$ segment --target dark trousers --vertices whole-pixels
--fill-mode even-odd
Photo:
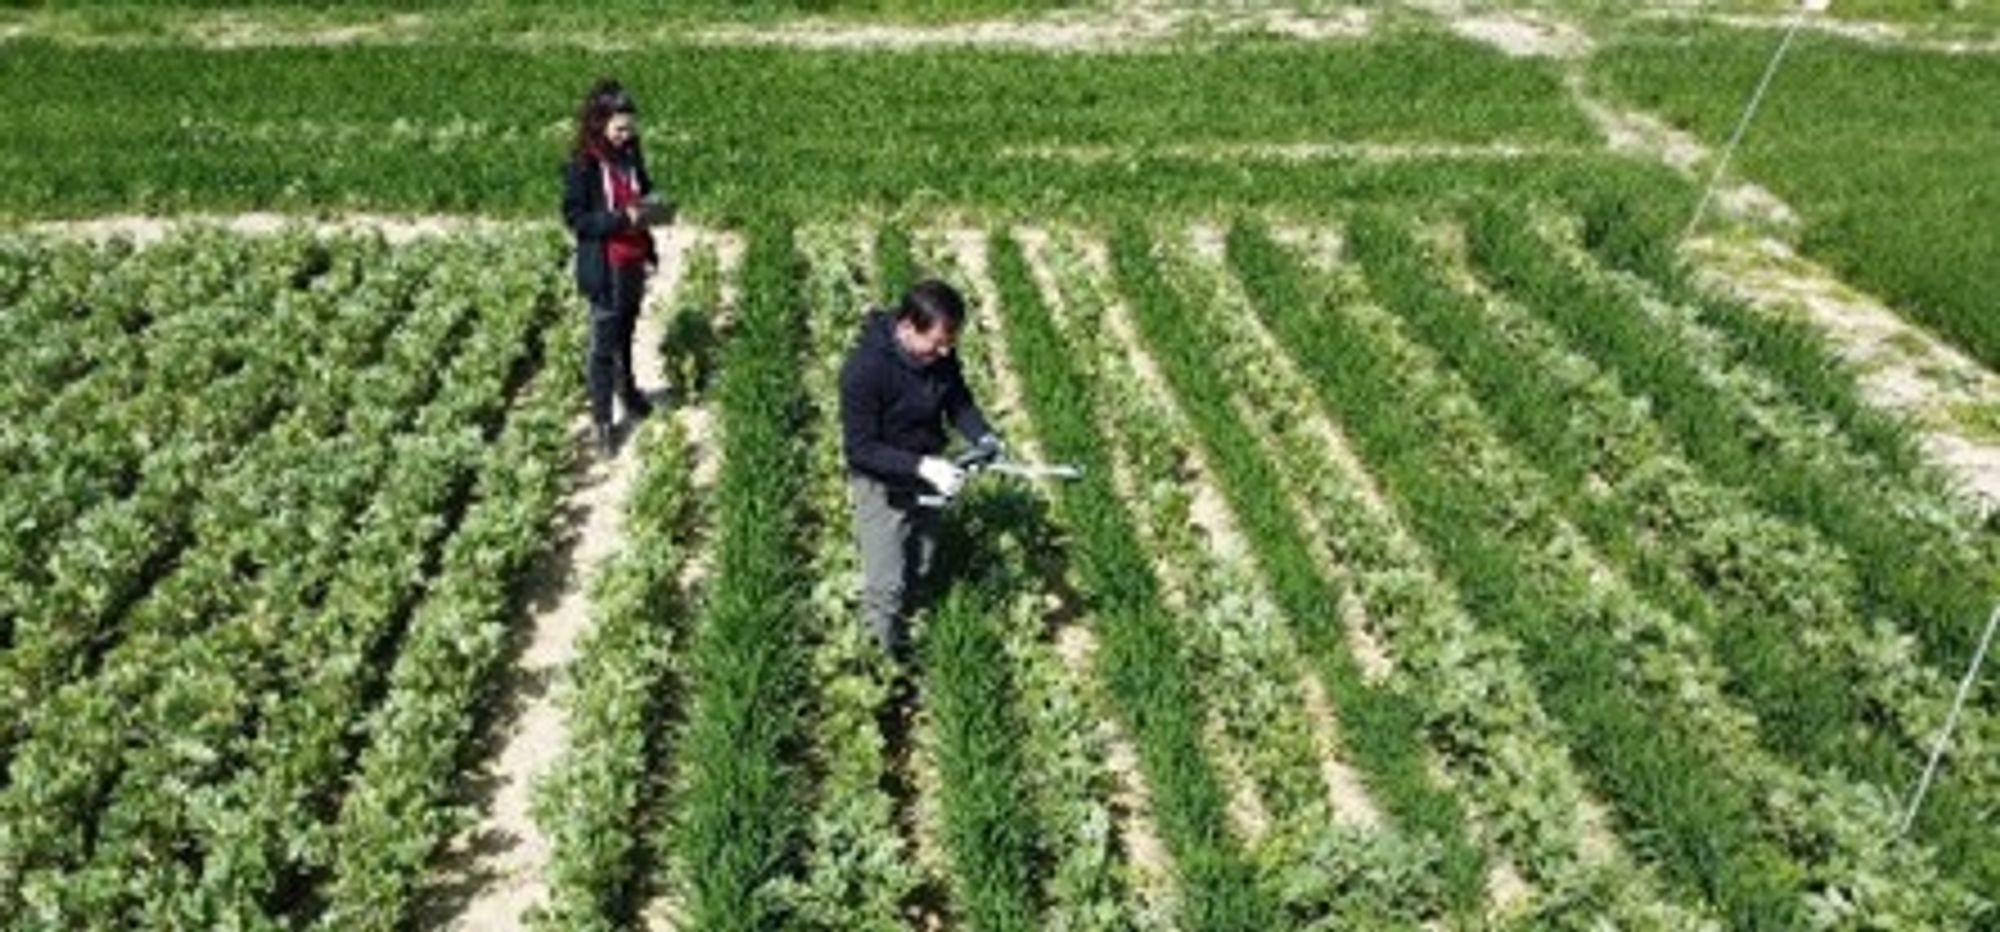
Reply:
[[[588,342],[586,352],[586,379],[592,418],[597,425],[611,424],[614,392],[632,408],[632,399],[641,398],[632,370],[632,340],[644,292],[645,266],[610,266],[610,291],[608,304],[591,303]]]

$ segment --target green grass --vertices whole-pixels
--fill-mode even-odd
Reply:
[[[1175,157],[1165,147],[1351,142],[1544,143],[1588,147],[1591,130],[1564,99],[1554,69],[1437,35],[1407,31],[1365,45],[1263,42],[1109,55],[1065,56],[988,49],[828,54],[764,48],[655,47],[615,53],[444,45],[216,50],[71,46],[39,39],[13,41],[0,59],[0,107],[11,115],[0,148],[0,216],[203,209],[387,209],[553,216],[576,97],[599,72],[623,76],[639,101],[655,178],[697,217],[733,217],[772,208],[812,210],[944,200],[1046,212],[1075,203],[1328,203],[1359,188],[1448,189],[1465,183],[1498,184],[1569,168],[1567,160],[1363,167]],[[1113,157],[1085,163],[1021,153],[1063,147],[1110,149]],[[93,171],[73,171],[75,152],[89,152]]]
[[[2000,230],[1990,220],[2000,208],[2000,113],[1987,103],[2000,98],[2000,58],[1877,48],[1819,35],[1802,35],[1783,66],[1737,156],[1737,172],[1770,188],[1800,210],[1806,220],[1803,243],[1809,255],[1832,265],[1844,279],[1887,298],[1897,309],[1961,346],[1990,366],[2000,366],[2000,274]],[[1657,112],[1716,146],[1725,140],[1776,43],[1769,33],[1683,28],[1643,36],[1605,51],[1597,72],[1633,104]]]

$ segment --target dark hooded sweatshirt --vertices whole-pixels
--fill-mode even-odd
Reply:
[[[949,354],[924,367],[908,355],[895,340],[893,316],[878,309],[868,314],[841,370],[840,397],[844,456],[850,469],[903,489],[922,485],[916,470],[921,457],[941,453],[946,445],[944,426],[946,419],[968,440],[980,439],[991,431],[967,387],[957,355]]]

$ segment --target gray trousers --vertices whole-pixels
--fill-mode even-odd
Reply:
[[[915,492],[893,489],[872,477],[849,472],[849,485],[855,533],[861,554],[863,577],[860,605],[862,619],[885,652],[893,658],[902,659],[908,646],[907,615],[920,598],[936,553],[939,522],[938,509],[917,507]]]

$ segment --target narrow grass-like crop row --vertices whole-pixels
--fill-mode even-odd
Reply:
[[[678,423],[662,428],[646,427],[635,441],[642,465],[625,511],[623,549],[589,582],[592,625],[565,672],[562,701],[569,735],[562,755],[535,789],[534,819],[549,842],[548,901],[529,917],[537,928],[609,931],[631,923],[646,885],[646,866],[654,860],[647,817],[667,781],[662,770],[666,738],[682,697],[678,658],[696,607],[694,594],[683,588],[683,575],[693,558],[695,526],[703,507],[693,483],[690,438]],[[712,250],[703,250],[679,293],[668,296],[674,314],[710,314],[718,297]],[[665,366],[672,372],[683,358],[669,355]]]
[[[796,375],[802,352],[802,322],[792,229],[788,223],[765,220],[752,229],[745,263],[742,313],[722,358],[719,388],[723,470],[717,491],[716,577],[689,655],[690,719],[674,753],[685,764],[684,783],[675,803],[680,816],[672,857],[685,892],[686,921],[702,929],[763,929],[776,920],[768,887],[791,870],[799,825],[797,778],[788,752],[800,741],[799,697],[804,675],[797,628],[804,594],[795,536],[801,503],[801,452],[794,441],[803,398]]]
[[[1893,871],[1930,877],[1922,849],[1891,841],[1889,801],[1832,773],[1807,777],[1760,750],[1755,721],[1725,700],[1722,677],[1700,632],[1642,599],[1560,515],[1543,479],[1502,449],[1462,387],[1425,350],[1405,341],[1395,321],[1359,303],[1341,302],[1322,320],[1301,321],[1273,295],[1263,308],[1321,385],[1323,401],[1345,414],[1357,438],[1445,561],[1477,611],[1515,633],[1540,678],[1545,701],[1579,733],[1578,753],[1595,771],[1600,787],[1634,827],[1652,830],[1643,847],[1671,876],[1701,892],[1737,923],[1792,923],[1811,913],[1847,910],[1898,921],[1939,922],[1968,908],[1953,889],[1890,885],[1877,879]],[[1407,403],[1392,410],[1376,400],[1393,391]]]
[[[1409,31],[1367,42],[1194,44],[1169,54],[1072,56],[965,47],[826,52],[677,41],[630,52],[615,67],[639,101],[672,101],[671,130],[648,140],[656,164],[675,166],[675,191],[703,209],[730,213],[776,208],[798,211],[900,202],[921,189],[951,202],[1054,205],[1140,194],[1195,201],[1221,189],[1251,197],[1324,197],[1331,185],[1270,183],[1297,169],[1270,165],[1245,184],[1246,166],[1190,163],[1150,154],[1183,143],[1247,147],[1338,140],[1591,145],[1591,127],[1565,100],[1555,68],[1433,31]],[[577,68],[572,49],[527,42],[440,46],[357,43],[334,54],[311,48],[216,49],[103,47],[20,39],[0,63],[0,95],[15,131],[0,143],[12,171],[0,181],[0,213],[333,208],[546,216],[550,167],[560,156]],[[1142,171],[1122,157],[1081,165],[1023,156],[1023,148],[1125,147],[1147,161]],[[46,153],[93,150],[95,171],[77,174]],[[435,170],[439,146],[456,153],[461,166],[447,176]],[[273,100],[313,101],[311,108],[273,107]],[[1352,175],[1352,166],[1331,166],[1318,177]]]
[[[1056,625],[1089,624],[1089,617],[1066,618],[1076,599],[1063,593],[1069,560],[1064,530],[1054,520],[1051,488],[1014,488],[985,500],[974,516],[980,525],[964,532],[978,552],[976,562],[1003,562],[1018,575],[994,632],[1005,661],[1020,730],[1018,754],[1029,813],[1019,817],[1036,825],[1040,838],[1035,853],[1042,927],[1080,930],[1134,929],[1154,919],[1139,907],[1124,871],[1130,866],[1114,832],[1113,786],[1102,735],[1104,712],[1055,648]],[[938,275],[962,288],[972,309],[961,357],[969,384],[991,424],[1010,440],[1014,457],[1040,459],[1017,398],[1003,392],[1004,330],[988,263],[990,240],[983,236],[923,239]],[[897,273],[896,243],[912,239],[901,225],[884,225],[876,247],[884,294],[914,273]]]
[[[1340,751],[1321,747],[1301,692],[1302,677],[1312,676],[1289,623],[1265,586],[1251,553],[1224,550],[1195,524],[1188,464],[1204,450],[1169,395],[1170,385],[1151,385],[1136,368],[1132,348],[1118,340],[1108,317],[1117,298],[1107,270],[1087,265],[1074,241],[1052,243],[1042,254],[1056,280],[1067,285],[1064,330],[1090,368],[1129,477],[1127,496],[1159,570],[1168,603],[1186,612],[1190,665],[1214,694],[1233,697],[1213,710],[1215,753],[1241,773],[1237,816],[1265,885],[1289,924],[1333,922],[1376,925],[1414,922],[1444,901],[1439,845],[1373,826],[1344,824],[1330,802],[1321,754]]]
[[[1478,909],[1483,891],[1484,857],[1469,841],[1457,802],[1431,780],[1419,736],[1421,719],[1411,699],[1367,684],[1339,629],[1341,596],[1322,572],[1301,533],[1281,480],[1238,415],[1228,385],[1209,361],[1213,343],[1201,319],[1167,280],[1147,231],[1135,225],[1121,226],[1112,243],[1112,258],[1119,279],[1132,302],[1137,329],[1197,431],[1221,487],[1280,607],[1284,610],[1345,726],[1343,747],[1404,832],[1430,838],[1444,847],[1440,865],[1446,902],[1426,906],[1460,914]]]
[[[1811,769],[1840,771],[1888,796],[1901,792],[1935,727],[1950,684],[1905,655],[1892,629],[1870,625],[1855,613],[1856,576],[1846,561],[1816,534],[1759,513],[1740,492],[1715,485],[1691,465],[1640,404],[1587,360],[1572,354],[1553,331],[1506,300],[1454,291],[1434,270],[1446,264],[1385,218],[1371,214],[1355,231],[1355,248],[1408,327],[1451,362],[1512,442],[1544,474],[1564,512],[1653,601],[1699,627],[1730,676],[1726,688],[1760,718],[1760,736],[1772,750]],[[1971,786],[1947,781],[1930,803],[1946,814],[1927,836],[1951,851],[1977,847],[1966,833],[1981,833]],[[1992,757],[1977,728],[1967,730],[1969,764]]]
[[[1560,246],[1577,266],[1599,266],[1586,274],[1603,277],[1681,308],[1685,320],[1697,322],[1724,338],[1714,345],[1731,364],[1764,372],[1784,398],[1836,423],[1840,434],[1909,487],[1944,495],[1942,476],[1924,458],[1912,430],[1900,418],[1865,399],[1855,367],[1843,360],[1824,331],[1799,318],[1758,309],[1702,283],[1674,247],[1682,218],[1676,210],[1669,216],[1658,201],[1647,203],[1629,191],[1572,197],[1568,206],[1578,215]]]
[[[993,270],[1007,322],[1008,353],[1045,452],[1058,460],[1080,464],[1085,477],[1064,487],[1061,509],[1076,536],[1077,568],[1099,625],[1100,661],[1107,689],[1138,746],[1141,768],[1152,794],[1154,815],[1172,855],[1181,885],[1179,925],[1192,929],[1264,929],[1277,919],[1274,907],[1258,888],[1254,873],[1227,829],[1225,789],[1202,749],[1206,702],[1196,688],[1175,621],[1160,606],[1158,583],[1139,545],[1139,535],[1110,482],[1111,459],[1099,433],[1092,389],[1038,294],[1018,245],[1003,235],[993,244]]]
[[[1476,217],[1472,229],[1475,259],[1500,288],[1524,301],[1650,399],[1660,419],[1697,463],[1717,480],[1744,488],[1760,508],[1816,528],[1845,553],[1860,585],[1856,609],[1863,617],[1884,619],[1915,639],[1915,646],[1863,658],[1876,667],[1900,668],[1912,649],[1942,677],[1955,677],[1971,651],[2000,579],[2000,556],[1994,536],[1920,473],[1911,476],[1868,456],[1825,420],[1796,405],[1765,373],[1732,365],[1727,345],[1700,324],[1698,308],[1661,303],[1645,285],[1617,277],[1567,251],[1566,244],[1523,207],[1490,206]],[[1942,806],[1927,809],[1920,830],[1938,843],[1945,863],[1979,890],[2000,881],[2000,852],[1967,836],[1967,815],[1948,783]],[[1977,714],[1970,730],[1972,782],[1990,784],[2000,735],[1990,716]],[[1945,690],[1933,687],[1898,699],[1929,705],[1908,727],[1926,734],[1942,721]],[[1914,758],[1901,777],[1913,779]]]
[[[791,922],[814,929],[895,929],[908,925],[903,911],[923,884],[926,872],[910,839],[899,828],[899,802],[890,787],[905,781],[880,721],[892,700],[888,665],[860,623],[856,603],[859,563],[851,532],[838,421],[838,371],[868,301],[859,281],[870,274],[852,229],[822,224],[802,230],[798,241],[809,266],[806,290],[808,348],[801,377],[809,410],[805,494],[810,599],[802,624],[812,685],[803,713],[812,742],[808,755],[808,804],[802,869],[779,886]]]
[[[1443,565],[1476,616],[1514,636],[1537,679],[1544,703],[1574,733],[1576,754],[1629,824],[1648,830],[1637,845],[1673,878],[1696,889],[1738,923],[1789,925],[1800,915],[1799,869],[1778,846],[1758,833],[1750,791],[1724,779],[1687,719],[1633,696],[1634,674],[1683,675],[1684,664],[1667,648],[1651,648],[1637,668],[1626,655],[1625,638],[1642,635],[1642,648],[1674,628],[1625,590],[1594,577],[1527,477],[1477,426],[1477,415],[1441,378],[1422,378],[1427,362],[1396,335],[1392,321],[1309,288],[1301,269],[1271,248],[1240,242],[1237,262],[1259,313],[1312,381],[1320,397]],[[1711,711],[1709,702],[1686,711]]]
[[[1534,889],[1526,902],[1499,905],[1520,911],[1510,918],[1532,925],[1611,919],[1622,926],[1684,929],[1701,923],[1699,915],[1665,898],[1656,880],[1608,839],[1589,837],[1604,830],[1588,824],[1584,781],[1561,734],[1539,699],[1514,639],[1473,619],[1455,588],[1360,465],[1309,424],[1323,415],[1312,385],[1290,362],[1285,348],[1267,334],[1240,281],[1216,282],[1218,308],[1230,325],[1208,328],[1218,365],[1243,375],[1235,381],[1243,406],[1260,414],[1245,422],[1267,424],[1263,446],[1305,509],[1394,658],[1384,681],[1419,702],[1427,743],[1439,753],[1450,785],[1482,828],[1483,844],[1504,854]],[[1244,275],[1274,274],[1279,256],[1258,227],[1241,225],[1230,231],[1226,247],[1229,265]]]
[[[1847,552],[1861,581],[1864,611],[1892,619],[1916,636],[1928,662],[1953,672],[1969,657],[1994,593],[1996,563],[1991,539],[1922,490],[1904,487],[1842,438],[1784,400],[1783,393],[1756,374],[1732,366],[1711,333],[1704,333],[1688,309],[1670,307],[1566,260],[1533,213],[1517,205],[1490,204],[1472,214],[1469,233],[1475,264],[1497,289],[1531,307],[1636,392],[1649,396],[1657,416],[1697,463],[1720,481],[1749,489],[1760,508],[1810,524]]]

